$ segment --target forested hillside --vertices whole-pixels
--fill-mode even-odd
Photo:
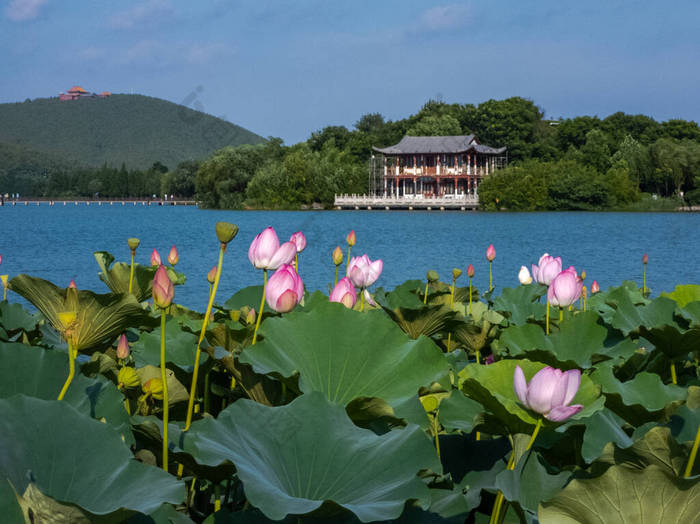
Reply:
[[[18,103],[0,104],[0,143],[18,146],[87,166],[101,166],[105,164],[118,168],[122,165],[130,169],[145,169],[157,162],[174,169],[182,161],[200,159],[223,147],[263,142],[262,137],[229,122],[161,99],[138,95],[115,95],[105,98],[90,98],[71,101],[60,101],[56,98],[40,99]],[[0,161],[0,169],[8,164],[2,157]]]

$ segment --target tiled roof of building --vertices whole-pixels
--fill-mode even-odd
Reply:
[[[459,153],[473,150],[477,152],[495,154],[505,152],[506,148],[494,148],[479,144],[474,134],[469,135],[455,136],[404,136],[398,144],[384,148],[373,147],[374,150],[381,153],[394,155],[401,154],[416,154],[435,153],[439,154],[448,153]]]
[[[67,92],[71,93],[72,92],[86,93],[88,92],[81,87],[79,86],[74,86]]]

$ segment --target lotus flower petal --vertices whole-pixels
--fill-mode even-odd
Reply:
[[[521,403],[527,406],[527,385],[524,373],[520,366],[516,366],[514,377],[514,389]]]
[[[555,422],[559,422],[567,419],[579,412],[583,409],[583,405],[574,405],[570,406],[559,406],[552,408],[550,412],[544,416],[548,419]]]

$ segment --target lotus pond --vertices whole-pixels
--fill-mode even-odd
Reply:
[[[387,290],[382,285],[382,262],[363,255],[354,233],[328,248],[328,274],[337,283],[331,293],[304,291],[304,234],[281,243],[269,227],[248,246],[236,238],[237,226],[219,222],[209,241],[220,249],[208,275],[185,275],[179,271],[177,248],[165,258],[140,251],[137,239],[125,239],[121,263],[106,251],[93,254],[105,292],[101,294],[23,274],[3,278],[5,299],[0,304],[0,512],[4,522],[307,523],[401,522],[406,523],[540,523],[700,522],[700,467],[696,458],[700,436],[700,284],[684,284],[652,296],[644,282],[625,281],[603,290],[557,258],[533,253],[517,287],[476,289],[473,265],[441,278],[434,270]],[[218,285],[233,251],[245,251],[260,280],[228,296],[221,296]],[[187,279],[209,280],[209,300],[197,311],[178,304],[178,287]],[[487,275],[497,252],[491,245],[475,271]]]

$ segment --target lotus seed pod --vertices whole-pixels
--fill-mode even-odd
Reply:
[[[239,228],[234,224],[226,222],[216,222],[216,234],[219,241],[223,244],[228,244],[237,235]]]
[[[462,270],[457,268],[454,268],[452,271],[453,280],[455,280],[455,281],[461,276],[462,272]]]
[[[229,313],[231,320],[235,322],[238,322],[241,316],[241,311],[239,310],[233,310],[229,312]]]
[[[77,313],[74,311],[65,311],[58,314],[59,320],[64,328],[65,329],[70,328],[76,321],[77,317]]]
[[[429,270],[427,273],[427,280],[432,283],[436,282],[439,280],[439,276],[437,272],[434,270]]]
[[[137,238],[129,238],[128,241],[128,245],[131,251],[134,252],[136,251],[140,244],[140,240]]]
[[[163,384],[161,378],[154,377],[146,382],[142,387],[143,392],[147,395],[149,395],[158,400],[163,400]]]
[[[140,380],[135,370],[131,367],[126,366],[121,368],[118,374],[118,389],[129,388],[135,388],[140,386]]]

